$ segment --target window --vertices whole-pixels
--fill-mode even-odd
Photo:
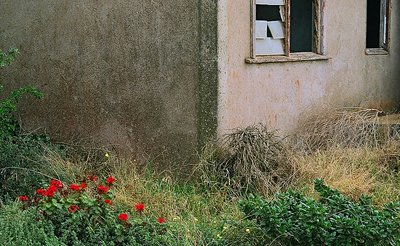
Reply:
[[[367,0],[367,25],[366,42],[367,54],[387,54],[388,49],[389,33],[389,29],[390,15],[389,17],[390,9],[389,0]]]
[[[266,62],[271,61],[271,62],[305,60],[310,60],[329,59],[321,55],[323,54],[322,45],[322,19],[321,17],[323,0],[252,0],[252,12],[251,19],[252,23],[251,34],[252,38],[251,57],[245,61],[251,63],[257,63],[256,59]]]

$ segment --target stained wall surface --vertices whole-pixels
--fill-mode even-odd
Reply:
[[[218,130],[220,134],[238,127],[242,127],[261,122],[266,124],[271,128],[288,131],[295,127],[301,114],[309,110],[316,109],[324,104],[336,106],[356,106],[382,108],[390,110],[399,104],[400,92],[400,12],[400,1],[392,1],[391,39],[389,55],[365,55],[366,37],[366,1],[352,1],[344,0],[326,1],[323,7],[325,32],[323,41],[326,53],[331,59],[322,61],[307,61],[284,63],[245,64],[245,58],[250,57],[250,0],[219,0],[219,14],[219,107]]]
[[[20,48],[21,54],[12,66],[1,71],[0,78],[8,90],[27,84],[36,85],[45,95],[44,101],[38,101],[27,99],[22,102],[19,113],[24,129],[28,131],[37,129],[47,132],[58,141],[86,140],[136,155],[169,156],[180,156],[185,158],[194,154],[198,145],[200,128],[208,130],[208,134],[202,134],[204,138],[216,132],[216,96],[198,93],[198,86],[205,92],[207,87],[216,87],[217,62],[205,64],[199,62],[216,56],[217,51],[216,40],[216,2],[208,0],[140,0],[135,1],[121,0],[105,1],[89,0],[85,1],[73,0],[1,0],[0,5],[0,50],[15,47]],[[209,117],[198,120],[199,115],[208,115]],[[215,49],[204,49],[208,45]]]

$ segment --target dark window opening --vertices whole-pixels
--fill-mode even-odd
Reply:
[[[290,29],[290,52],[313,52],[313,38],[314,29],[313,0],[295,0],[291,1],[290,8],[291,8],[290,17],[291,24]]]
[[[280,21],[281,19],[279,6],[277,5],[256,5],[256,20],[276,21]]]
[[[366,47],[369,48],[381,48],[381,32],[383,32],[383,30],[381,30],[381,11],[381,0],[368,0],[367,3],[367,34]]]

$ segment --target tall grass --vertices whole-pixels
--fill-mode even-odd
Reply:
[[[389,164],[382,161],[385,157],[387,153],[385,148],[366,149],[364,148],[331,148],[330,150],[318,151],[310,155],[304,155],[296,156],[294,159],[299,178],[296,188],[307,192],[307,187],[309,192],[313,193],[311,188],[313,181],[317,178],[321,178],[325,180],[328,185],[357,200],[363,194],[373,196],[375,204],[383,204],[395,200],[400,200],[400,178],[399,173],[389,168]]]
[[[293,150],[292,160],[297,171],[298,182],[295,187],[304,191],[311,190],[312,181],[317,178],[322,178],[331,186],[356,199],[363,194],[371,195],[377,204],[383,204],[389,201],[400,200],[400,148],[399,133],[389,125],[381,124],[379,115],[381,111],[374,109],[350,108],[324,108],[319,111],[310,114],[301,120],[299,125],[292,135],[291,140]]]
[[[49,150],[41,157],[48,167],[41,172],[46,179],[55,178],[60,180],[64,183],[73,183],[86,175],[97,175],[101,178],[111,175],[117,178],[113,191],[115,198],[113,202],[124,207],[132,207],[139,202],[145,204],[144,214],[165,218],[170,225],[179,229],[181,242],[186,242],[186,245],[209,245],[218,240],[217,236],[223,232],[230,222],[235,221],[235,223],[242,220],[243,216],[236,204],[238,199],[227,195],[226,191],[209,190],[202,185],[189,181],[181,180],[169,172],[159,173],[150,168],[154,164],[140,165],[135,161],[118,157],[103,150],[103,160],[97,160],[96,166],[90,156],[86,158],[68,158],[54,151]]]

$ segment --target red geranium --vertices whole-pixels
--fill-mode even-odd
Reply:
[[[28,201],[29,200],[28,196],[19,196],[19,200],[25,202],[23,201]]]
[[[45,189],[40,188],[36,190],[36,193],[43,196],[46,196],[46,192],[47,193]]]
[[[74,213],[79,210],[79,206],[77,205],[71,205],[70,207],[69,205],[68,212],[70,213]]]
[[[98,192],[102,194],[104,194],[108,192],[109,190],[109,188],[103,185],[99,185],[97,188]]]
[[[49,191],[53,192],[57,191],[58,188],[54,185],[50,185],[47,189],[47,191]]]
[[[84,190],[87,186],[88,185],[84,182],[83,181],[80,185],[80,188]]]
[[[110,205],[112,205],[113,204],[111,200],[110,199],[106,199],[104,202]]]
[[[56,191],[57,191],[57,187],[55,185],[51,185],[47,188],[46,193],[44,196],[53,197]]]
[[[160,216],[157,220],[159,224],[165,223],[167,221],[163,218],[161,217]]]
[[[127,221],[128,219],[128,215],[125,213],[121,213],[120,215],[119,213],[118,219],[122,221]]]
[[[135,205],[135,211],[140,213],[144,211],[144,204],[143,203],[139,203]]]
[[[58,188],[63,188],[63,185],[61,181],[53,179],[52,181],[51,179],[50,185],[52,185]]]
[[[113,176],[109,176],[106,180],[106,183],[110,185],[112,185],[116,180]]]
[[[81,189],[81,186],[77,184],[71,184],[69,187],[71,190],[78,191]]]

